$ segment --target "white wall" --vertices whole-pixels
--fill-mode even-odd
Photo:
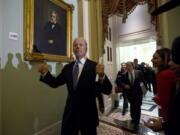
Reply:
[[[155,28],[153,24],[151,24],[151,16],[148,11],[148,5],[146,4],[143,5],[138,5],[130,15],[128,15],[128,18],[127,18],[125,23],[122,23],[122,17],[114,16],[112,18],[113,21],[111,25],[112,25],[113,31],[113,45],[116,53],[116,60],[115,58],[116,64],[115,71],[119,70],[119,66],[121,62],[125,61],[128,59],[120,60],[119,56],[120,57],[122,57],[122,56],[121,53],[122,54],[126,55],[124,56],[123,57],[129,58],[128,61],[129,60],[131,60],[133,56],[132,57],[128,54],[136,55],[134,57],[137,55],[129,51],[131,50],[127,48],[128,52],[117,51],[115,48],[129,45],[128,43],[132,44],[131,45],[135,42],[139,41],[143,41],[149,39],[156,39],[156,33]],[[132,49],[131,51],[133,51]]]
[[[130,40],[140,38],[142,38],[154,35],[154,27],[151,23],[151,17],[149,13],[148,14],[148,9],[147,4],[143,4],[145,5],[138,5],[134,10],[128,17],[126,21],[126,23],[122,23],[122,17],[116,17],[115,25],[116,29],[116,36],[115,43],[117,43],[123,40]]]
[[[126,62],[131,61],[133,62],[134,59],[137,58],[139,63],[144,62],[151,65],[152,67],[151,58],[152,60],[152,55],[153,55],[156,49],[156,42],[152,40],[153,41],[148,42],[148,40],[146,43],[140,44],[136,43],[138,44],[132,42],[131,45],[127,46],[117,47],[116,50],[116,55],[117,53],[116,57],[117,61],[115,62],[117,63],[116,66],[117,71],[119,71],[120,65],[122,62]]]
[[[119,32],[119,36],[122,35],[135,32],[145,30],[149,28],[151,28],[150,14],[148,14],[147,9],[147,4],[143,5],[138,5],[134,10],[128,17],[126,21],[126,23],[122,23],[122,19],[120,17],[119,21],[120,27]]]
[[[23,4],[22,0],[4,0],[3,3],[3,33],[2,37],[3,39],[2,48],[3,52],[2,61],[2,67],[4,67],[8,59],[7,56],[8,53],[10,53],[14,55],[17,53],[20,53],[23,57]],[[11,40],[8,38],[9,34],[9,32],[13,32],[18,33],[18,39],[17,41],[13,40]],[[17,64],[17,61],[14,57],[13,62],[14,66],[18,65]]]
[[[132,42],[134,41],[132,41],[124,43],[119,43],[119,46],[116,47],[116,71],[119,71],[120,66],[122,62],[125,62],[132,61],[136,58],[138,59],[139,65],[142,62],[144,62],[151,65],[152,66],[151,60],[154,53],[157,47],[156,42],[155,40],[151,39],[148,40]]]

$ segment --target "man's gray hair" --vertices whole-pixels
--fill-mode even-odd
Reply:
[[[84,37],[78,37],[74,39],[73,44],[74,46],[74,42],[78,39],[80,39],[84,40],[86,46],[87,46],[87,42]]]

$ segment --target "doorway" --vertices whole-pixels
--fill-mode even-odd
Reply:
[[[118,45],[116,47],[116,66],[117,72],[120,68],[120,63],[130,61],[134,62],[132,61],[136,58],[137,58],[139,63],[144,62],[152,66],[151,60],[154,52],[155,52],[157,47],[156,40],[152,39],[147,39],[149,40],[138,40],[134,41],[122,42]]]

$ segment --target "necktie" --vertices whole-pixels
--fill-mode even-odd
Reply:
[[[78,63],[79,65],[79,61],[77,61],[74,66],[73,69],[73,85],[74,89],[76,89],[78,82],[79,66]]]
[[[134,73],[130,72],[130,82],[132,86],[134,82],[133,74]]]

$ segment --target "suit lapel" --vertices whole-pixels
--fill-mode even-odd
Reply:
[[[128,83],[129,85],[130,83],[128,72],[126,72],[126,79]]]
[[[73,67],[75,63],[75,61],[71,63],[70,70],[70,76],[72,77],[69,77],[72,88],[73,86],[73,82],[74,84],[73,79]]]
[[[89,67],[88,64],[89,66],[89,60],[87,59],[82,70],[81,74],[79,78],[78,84],[84,81],[82,81],[83,77],[84,79],[85,77],[88,72],[87,71]]]
[[[135,69],[134,72],[134,84],[136,80],[138,75]]]

